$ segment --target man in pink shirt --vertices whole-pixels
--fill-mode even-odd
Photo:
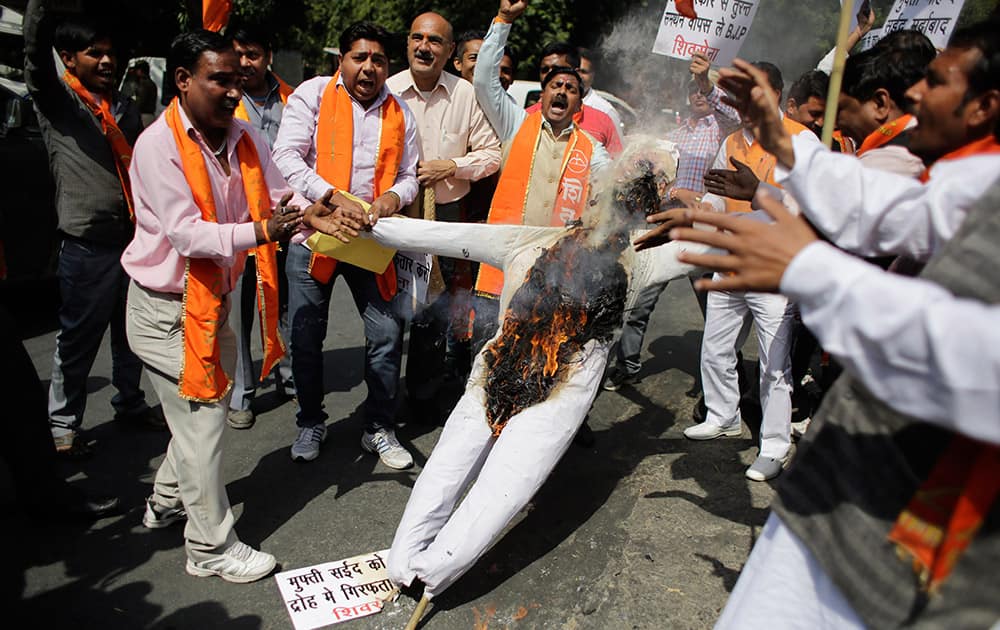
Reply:
[[[288,99],[274,149],[274,160],[292,187],[309,199],[318,200],[331,193],[331,205],[347,207],[363,215],[360,205],[341,194],[345,191],[371,204],[370,221],[399,212],[417,196],[418,128],[410,108],[387,88],[389,34],[382,26],[361,21],[348,27],[340,37],[340,49],[344,56],[336,76],[319,76],[302,83]],[[303,232],[290,244],[286,268],[289,284],[289,320],[291,324],[292,367],[299,407],[297,415],[298,435],[290,450],[293,461],[312,461],[326,436],[322,346],[326,335],[330,297],[337,276],[343,276],[352,293],[365,330],[365,381],[369,392],[363,407],[366,427],[361,440],[363,450],[377,454],[385,465],[398,470],[412,466],[412,457],[396,438],[394,428],[402,342],[401,321],[391,302],[397,286],[392,265],[380,276],[354,265],[314,255],[308,247]],[[337,142],[329,139],[318,153],[319,138],[328,123]]]
[[[186,518],[187,573],[201,577],[217,575],[230,582],[250,582],[268,575],[276,564],[273,556],[253,549],[238,540],[221,470],[221,440],[226,420],[236,351],[234,334],[226,322],[231,305],[230,294],[242,271],[248,249],[290,238],[300,223],[300,212],[283,210],[286,204],[308,205],[302,197],[294,197],[269,155],[267,142],[247,124],[232,117],[241,96],[242,74],[231,41],[207,30],[178,35],[171,47],[167,74],[174,79],[180,96],[138,139],[129,170],[135,202],[136,232],[120,261],[132,280],[128,293],[126,330],[130,346],[142,361],[162,405],[172,436],[142,520],[147,528],[163,528]],[[191,376],[205,367],[220,375],[210,389],[212,396],[190,396]],[[250,223],[248,203],[249,190],[264,218]],[[207,303],[216,307],[204,320],[195,303],[208,293]],[[196,269],[205,269],[219,281],[204,286]],[[214,349],[210,356],[191,354],[201,345]],[[206,334],[191,335],[191,324]]]

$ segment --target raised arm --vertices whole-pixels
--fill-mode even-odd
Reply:
[[[526,115],[525,111],[513,101],[501,85],[499,77],[499,69],[513,20],[521,14],[527,5],[523,0],[513,3],[506,0],[502,0],[500,12],[490,27],[479,51],[473,81],[477,101],[502,142],[507,141],[515,135]]]
[[[25,47],[25,82],[37,109],[49,118],[62,107],[72,104],[72,98],[63,85],[58,75],[52,52],[54,27],[54,19],[43,0],[30,0],[24,14],[23,28]]]

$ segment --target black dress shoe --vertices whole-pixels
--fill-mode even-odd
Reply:
[[[91,496],[83,493],[80,498],[68,502],[62,507],[65,514],[71,516],[89,520],[95,520],[107,517],[119,513],[120,502],[117,497],[109,496]]]
[[[573,439],[573,444],[583,448],[589,448],[595,445],[596,439],[594,433],[588,424],[589,418],[585,418]]]

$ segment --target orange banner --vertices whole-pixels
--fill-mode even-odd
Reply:
[[[232,8],[231,0],[203,0],[203,28],[211,31],[218,32],[222,30],[227,24]]]

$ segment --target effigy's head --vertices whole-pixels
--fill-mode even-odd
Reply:
[[[662,200],[666,199],[670,187],[676,179],[677,159],[676,145],[668,141],[648,136],[629,136],[625,149],[595,184],[588,223],[602,234],[610,234],[646,226],[645,217],[659,212]]]

